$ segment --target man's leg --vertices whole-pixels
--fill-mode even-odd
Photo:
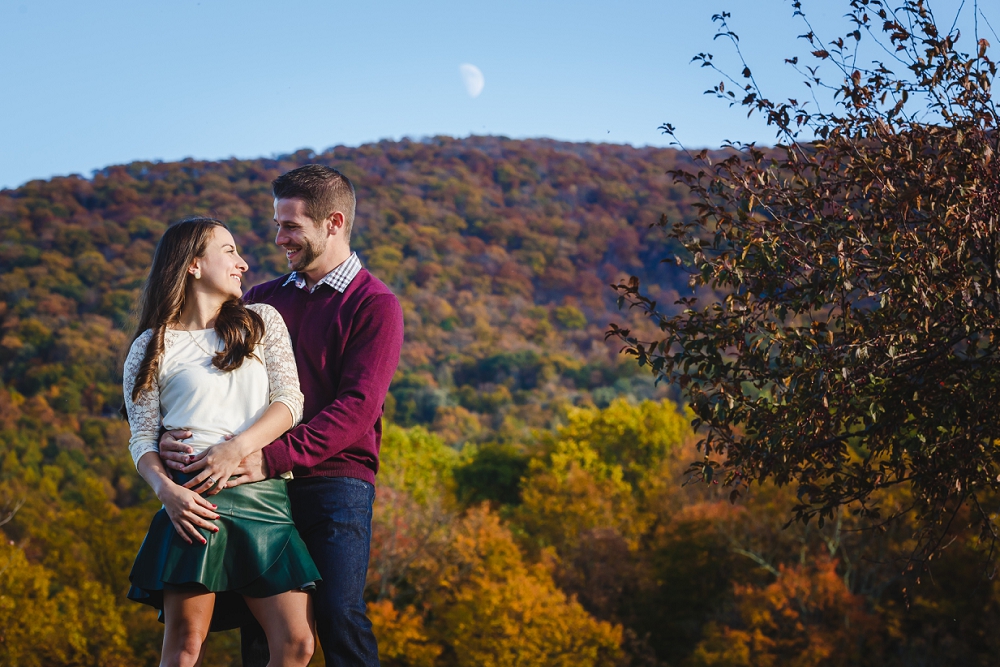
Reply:
[[[377,667],[379,663],[377,646],[363,599],[370,549],[372,509],[375,493],[374,487],[365,481],[344,477],[298,479],[289,483],[288,489],[295,523],[319,570],[322,578],[314,594],[314,609],[317,633],[328,667]]]
[[[240,627],[241,637],[241,654],[243,667],[266,667],[270,659],[270,655],[265,632],[257,620],[253,621]]]

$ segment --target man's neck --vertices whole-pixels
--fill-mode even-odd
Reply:
[[[349,247],[342,247],[320,256],[315,264],[305,270],[298,273],[305,278],[307,287],[311,288],[328,274],[349,259],[352,253]]]

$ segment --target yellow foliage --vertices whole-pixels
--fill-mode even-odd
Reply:
[[[657,470],[661,461],[691,437],[690,420],[693,415],[689,411],[683,414],[672,401],[644,401],[635,405],[622,398],[617,398],[606,409],[576,408],[567,413],[568,423],[558,430],[557,440],[576,440],[587,443],[605,462],[621,466],[625,479],[635,486]]]
[[[635,549],[654,517],[646,506],[657,485],[663,485],[663,467],[691,435],[688,419],[671,401],[633,403],[617,398],[606,408],[573,408],[567,414],[568,423],[547,439],[548,456],[531,460],[522,488],[522,504],[512,514],[512,519],[540,546],[553,546],[563,558],[574,549],[583,535],[595,530],[612,530],[624,538],[631,549]]]
[[[29,563],[21,549],[11,545],[0,545],[0,664],[11,667],[43,667],[55,664],[102,667],[115,667],[135,664],[135,660],[126,642],[125,627],[112,595],[102,585],[84,580],[78,588],[63,588],[57,591],[52,585],[52,574],[42,566]]]
[[[446,494],[454,488],[450,470],[458,463],[458,454],[443,442],[440,436],[429,432],[424,427],[401,428],[393,424],[387,424],[384,432],[379,475],[379,484],[410,495],[419,503],[425,504]]]
[[[443,567],[438,590],[431,605],[436,611],[434,626],[437,637],[452,650],[460,667],[593,667],[610,664],[619,654],[622,632],[620,627],[595,620],[573,599],[569,599],[553,582],[550,571],[543,564],[531,565],[525,563],[508,530],[501,525],[497,516],[484,507],[471,510],[456,528],[447,563]]]
[[[514,513],[515,520],[529,534],[535,537],[541,546],[554,546],[561,555],[575,546],[579,538],[584,532],[600,528],[614,529],[632,543],[641,535],[645,522],[638,511],[631,485],[624,481],[621,466],[605,464],[587,443],[573,440],[558,441],[548,463],[538,459],[531,460],[528,477],[522,489],[522,504]]]
[[[368,604],[368,613],[378,642],[380,663],[386,667],[433,667],[436,659],[442,652],[442,647],[429,641],[424,625],[423,619],[411,606],[400,611],[387,599]]]

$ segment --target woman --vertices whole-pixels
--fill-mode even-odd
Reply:
[[[148,482],[164,506],[155,516],[132,569],[130,598],[160,609],[165,628],[161,665],[194,666],[200,664],[204,641],[210,630],[230,629],[244,623],[248,609],[265,629],[273,665],[307,665],[313,651],[311,595],[307,591],[320,576],[293,524],[284,480],[276,479],[226,489],[226,482],[244,457],[259,450],[298,422],[303,402],[288,333],[280,314],[269,305],[242,305],[241,277],[248,267],[238,254],[233,236],[221,222],[208,218],[189,218],[169,227],[158,244],[140,302],[139,325],[123,370],[125,405],[131,429],[130,449],[140,475]],[[161,425],[167,429],[191,430],[198,472],[168,474],[156,450]],[[210,491],[215,504],[201,494]]]

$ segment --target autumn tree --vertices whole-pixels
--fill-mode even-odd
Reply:
[[[954,514],[967,502],[975,508],[983,534],[995,544],[994,499],[1000,486],[1000,426],[994,407],[1000,397],[1000,177],[997,158],[997,110],[990,96],[997,69],[984,38],[967,36],[934,15],[925,1],[850,0],[848,33],[831,39],[810,25],[799,2],[791,3],[805,23],[814,62],[837,72],[834,84],[821,79],[817,68],[790,59],[812,91],[829,92],[831,105],[826,111],[802,100],[772,101],[765,96],[745,62],[741,80],[725,79],[713,93],[764,118],[777,132],[779,143],[770,149],[735,142],[721,159],[701,152],[694,168],[669,172],[698,198],[695,216],[660,220],[678,251],[671,259],[689,271],[692,294],[667,307],[645,294],[636,278],[617,285],[621,303],[645,312],[662,333],[653,340],[613,324],[607,335],[624,340],[627,351],[666,381],[679,384],[696,415],[704,458],[692,470],[706,480],[723,479],[737,495],[750,484],[767,480],[798,485],[797,517],[827,519],[847,504],[865,516],[886,518],[872,494],[887,487],[908,486],[927,528],[923,548],[934,550]],[[722,13],[720,36],[740,45]],[[695,58],[715,69],[711,54]]]
[[[886,664],[878,653],[879,643],[877,619],[866,611],[863,599],[847,590],[832,561],[827,560],[812,567],[781,567],[777,579],[767,586],[736,585],[736,614],[732,626],[711,621],[706,627],[704,638],[689,658],[691,667],[736,667],[794,665],[801,667],[826,667]]]
[[[463,515],[456,512],[453,473],[457,456],[439,437],[418,426],[406,430],[390,424],[385,433],[380,489],[373,521],[373,544],[369,575],[369,593],[374,599],[369,608],[383,661],[394,667],[420,667],[432,665],[603,665],[620,655],[621,628],[591,617],[581,604],[561,590],[553,579],[551,558],[526,559],[507,526],[485,505],[469,508]]]
[[[591,617],[576,600],[569,598],[553,582],[550,569],[544,561],[532,564],[525,561],[510,533],[485,506],[470,510],[457,526],[448,549],[443,555],[437,586],[428,599],[435,612],[434,633],[449,650],[456,666],[591,667],[612,664],[620,655],[621,627]]]
[[[84,581],[74,587],[54,585],[51,571],[40,565],[30,563],[21,549],[14,545],[0,544],[0,663],[25,667],[42,667],[48,665],[66,665],[122,667],[136,663],[126,641],[126,627],[114,598],[106,588],[94,582]]]
[[[634,550],[652,518],[643,509],[643,497],[654,479],[658,481],[663,461],[690,433],[684,416],[673,403],[648,401],[635,405],[618,398],[605,409],[577,408],[568,412],[568,423],[541,439],[544,454],[530,460],[523,482],[522,501],[513,513],[514,519],[536,548],[553,546],[561,557],[569,557],[579,548],[581,537],[607,530]]]

